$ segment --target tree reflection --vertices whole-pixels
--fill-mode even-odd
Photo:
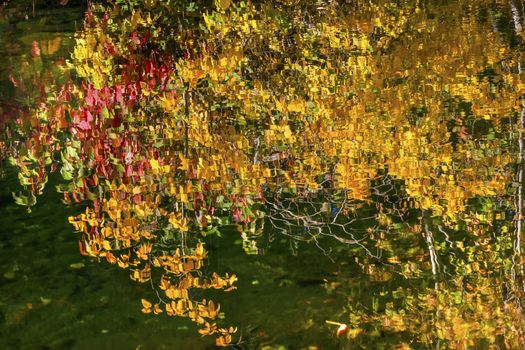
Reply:
[[[523,89],[520,49],[521,12],[511,1],[508,6],[490,1],[438,4],[416,1],[399,4],[384,1],[322,2],[218,2],[150,1],[118,1],[108,6],[92,5],[86,13],[84,29],[78,32],[69,67],[75,78],[46,90],[45,98],[36,96],[28,114],[18,119],[9,138],[0,143],[17,169],[24,191],[14,195],[17,203],[31,207],[46,184],[49,171],[60,170],[65,203],[83,203],[85,212],[68,220],[81,235],[80,252],[129,269],[132,280],[150,283],[159,300],[142,300],[143,311],[188,317],[200,325],[200,334],[217,334],[217,345],[230,345],[235,328],[216,326],[220,308],[213,301],[192,299],[192,289],[234,289],[235,274],[204,276],[202,269],[207,253],[202,242],[205,236],[218,234],[225,225],[236,225],[247,253],[260,253],[256,240],[265,231],[315,243],[324,250],[324,237],[360,249],[357,262],[370,277],[370,284],[382,290],[348,306],[354,338],[378,337],[382,331],[399,334],[399,344],[445,348],[467,348],[483,341],[511,348],[523,343],[522,282]],[[420,286],[426,273],[433,275],[435,286]],[[514,28],[503,27],[501,17],[512,16]],[[355,298],[343,279],[340,291]],[[402,283],[390,277],[403,276]],[[455,17],[435,14],[456,13]]]

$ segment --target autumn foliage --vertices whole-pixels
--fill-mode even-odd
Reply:
[[[59,170],[64,181],[58,188],[65,203],[86,205],[84,213],[68,218],[75,230],[81,233],[79,248],[83,255],[102,258],[130,271],[131,280],[151,283],[159,293],[158,301],[142,300],[143,312],[188,317],[200,326],[201,335],[216,334],[216,345],[230,345],[235,328],[216,325],[220,307],[210,300],[195,301],[191,291],[198,289],[234,290],[236,275],[204,275],[202,271],[207,255],[203,239],[219,232],[226,225],[236,225],[247,253],[258,253],[257,239],[267,224],[293,236],[290,226],[307,231],[306,240],[316,240],[324,234],[345,243],[362,244],[391,227],[395,221],[417,210],[453,229],[462,220],[491,221],[466,209],[470,199],[504,195],[511,176],[507,170],[513,159],[496,136],[510,131],[507,119],[521,111],[524,87],[510,70],[516,61],[503,40],[480,24],[470,35],[457,35],[445,21],[426,17],[418,1],[405,3],[357,1],[361,11],[349,11],[343,2],[296,1],[262,2],[219,0],[214,3],[152,0],[141,3],[129,0],[91,6],[86,13],[84,28],[77,34],[68,67],[73,77],[65,84],[57,85],[17,127],[32,126],[16,152],[11,152],[11,161],[17,168],[25,191],[15,195],[18,203],[32,207],[46,184],[49,170]],[[352,227],[359,213],[367,213],[375,223],[365,229]],[[440,37],[458,49],[443,53],[434,37]],[[476,62],[463,62],[464,50],[478,53]],[[499,84],[482,73],[491,69],[501,76]],[[400,59],[407,50],[413,53],[410,58]],[[33,57],[39,56],[39,46],[34,46]]]

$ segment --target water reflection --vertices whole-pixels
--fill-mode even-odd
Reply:
[[[199,325],[199,334],[216,336],[216,346],[242,346],[242,340],[214,300],[196,298],[199,290],[233,290],[237,281],[235,267],[227,273],[203,272],[208,254],[205,243],[228,228],[236,228],[246,254],[262,254],[276,237],[290,237],[292,255],[301,242],[309,242],[342,266],[336,275],[315,280],[345,305],[330,318],[349,326],[340,345],[349,348],[367,346],[406,348],[518,348],[524,343],[522,305],[523,282],[522,233],[523,139],[522,26],[525,11],[515,3],[494,1],[439,2],[412,1],[400,4],[383,1],[253,3],[218,1],[213,6],[205,2],[152,1],[141,4],[132,1],[112,6],[92,5],[85,15],[83,29],[77,32],[69,63],[45,71],[39,61],[44,53],[52,53],[61,40],[35,41],[25,64],[33,75],[21,75],[23,67],[8,79],[27,102],[17,104],[0,145],[3,154],[17,168],[22,190],[13,194],[17,203],[32,208],[47,184],[50,172],[59,171],[63,181],[57,188],[66,204],[84,205],[83,212],[68,219],[80,236],[79,247],[81,254],[104,259],[130,271],[130,279],[151,286],[155,297],[142,299],[143,312],[187,317]]]

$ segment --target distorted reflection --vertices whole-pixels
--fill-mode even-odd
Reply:
[[[155,298],[142,298],[142,312],[186,317],[195,322],[201,335],[213,335],[217,346],[244,346],[236,326],[228,323],[228,312],[213,300],[197,299],[195,290],[235,290],[236,270],[220,273],[202,269],[207,263],[206,239],[234,226],[247,254],[271,254],[271,241],[276,237],[288,237],[294,255],[296,242],[309,242],[338,264],[338,271],[319,283],[344,306],[325,324],[314,325],[334,334],[333,324],[348,325],[339,331],[340,347],[468,349],[473,348],[520,348],[525,342],[523,233],[524,135],[523,28],[525,17],[523,2],[491,0],[453,1],[229,1],[126,1],[92,4],[85,13],[83,28],[76,32],[70,59],[43,63],[43,56],[58,52],[62,37],[33,42],[31,50],[8,77],[17,104],[2,103],[4,133],[0,143],[0,154],[17,169],[21,190],[13,194],[16,203],[32,208],[44,190],[50,173],[58,171],[63,179],[57,188],[67,205],[83,205],[83,212],[68,219],[79,236],[79,252],[129,270],[131,279],[154,291]]]

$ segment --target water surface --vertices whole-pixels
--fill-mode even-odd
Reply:
[[[523,164],[524,157],[523,50],[524,4],[520,1],[371,1],[188,2],[158,1],[92,4],[87,9],[75,4],[47,8],[5,5],[0,13],[0,41],[6,57],[0,64],[1,159],[0,304],[2,348],[138,348],[195,349],[225,346],[240,349],[520,349],[524,343]]]

